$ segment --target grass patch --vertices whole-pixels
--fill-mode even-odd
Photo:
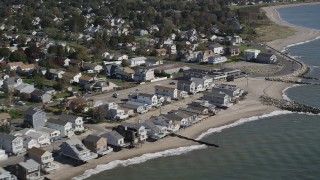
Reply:
[[[72,85],[71,88],[72,86],[72,91],[81,91],[83,89],[81,87]]]
[[[55,96],[55,98],[58,98],[56,99],[60,98],[64,98],[70,96],[70,94],[65,92],[61,92],[63,93],[57,93]]]
[[[21,118],[23,117],[23,111],[22,111],[18,109],[12,109],[7,112],[10,114],[10,115],[12,119]]]
[[[262,27],[255,28],[256,35],[255,39],[261,42],[269,42],[278,39],[283,39],[289,36],[294,35],[294,31],[292,28],[284,26],[281,26],[274,23],[269,23],[271,24],[260,26]]]

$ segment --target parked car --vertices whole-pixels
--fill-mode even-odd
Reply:
[[[114,93],[112,96],[112,97],[117,98],[119,94],[118,93]]]
[[[22,101],[17,101],[16,104],[18,105],[22,105],[22,106],[26,104]]]
[[[171,85],[175,85],[177,83],[173,82],[168,83]]]

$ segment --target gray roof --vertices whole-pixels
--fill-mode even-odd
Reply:
[[[26,169],[40,168],[38,167],[41,165],[32,159],[30,159],[24,162],[20,162],[19,165]]]
[[[115,138],[119,140],[119,139],[123,139],[124,137],[117,132],[115,131],[111,131],[104,133],[110,135],[108,136],[113,136]]]
[[[17,137],[16,136],[4,133],[0,133],[0,139],[12,141],[16,139]]]
[[[143,93],[139,93],[138,96],[142,96],[151,98],[155,95],[153,94],[149,94]]]
[[[32,95],[37,96],[42,96],[47,93],[41,90],[36,90],[32,92]]]
[[[4,80],[4,82],[7,82],[5,83],[9,85],[16,84],[17,79],[19,79],[21,78],[17,76],[15,77],[10,77]]]
[[[178,80],[178,84],[184,84],[189,85],[193,83],[193,81],[187,80]]]
[[[123,125],[123,126],[138,130],[141,126],[141,125],[133,123],[126,122],[122,122],[121,125]]]
[[[74,123],[75,121],[79,116],[72,115],[68,114],[62,114],[59,118],[60,120],[65,121],[71,122]]]
[[[36,129],[38,130],[37,131],[48,133],[50,134],[56,131],[57,131],[57,130],[45,127],[40,127]]]
[[[67,121],[56,119],[50,119],[49,118],[48,123],[56,124],[64,126],[69,122]]]
[[[32,115],[36,113],[42,111],[40,109],[32,108],[34,107],[30,107],[23,113],[26,115]]]
[[[88,135],[85,139],[84,137],[83,141],[96,143],[97,142],[102,138],[103,138],[103,137],[95,135],[89,134],[91,135]]]

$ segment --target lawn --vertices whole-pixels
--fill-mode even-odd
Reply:
[[[55,96],[55,98],[58,98],[56,99],[60,98],[64,98],[70,96],[70,94],[65,92],[61,92],[63,93],[57,93]]]
[[[269,23],[271,24],[260,26],[262,27],[255,28],[256,34],[257,32],[255,39],[261,42],[269,42],[278,39],[283,39],[289,36],[294,35],[294,30],[288,27],[278,25],[274,23]]]

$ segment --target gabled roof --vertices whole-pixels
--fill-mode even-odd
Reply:
[[[67,121],[56,119],[52,119],[52,118],[48,120],[48,123],[56,124],[64,126],[69,122]]]
[[[0,133],[0,139],[11,141],[11,142],[17,138],[19,138],[10,134],[2,133]]]
[[[148,97],[151,98],[155,96],[154,94],[140,93],[139,92],[138,96]]]
[[[48,152],[48,151],[35,147],[33,147],[27,151],[31,154],[32,154],[36,155],[40,157],[47,152]]]
[[[33,108],[34,107],[30,107],[23,113],[26,115],[32,115],[38,113],[39,112],[43,112],[39,109]]]
[[[110,136],[112,136],[118,140],[125,138],[122,136],[122,135],[115,131],[111,131],[104,133],[107,134]]]
[[[40,164],[33,160],[34,159],[30,159],[24,162],[20,162],[19,165],[23,167],[25,169],[30,169],[39,168]]]
[[[77,118],[79,118],[79,116],[72,115],[68,114],[62,114],[61,116],[60,114],[59,120],[64,121],[70,122],[74,123]]]
[[[97,143],[101,138],[105,138],[100,136],[89,134],[91,135],[88,135],[85,139],[84,137],[83,141],[88,142]]]

